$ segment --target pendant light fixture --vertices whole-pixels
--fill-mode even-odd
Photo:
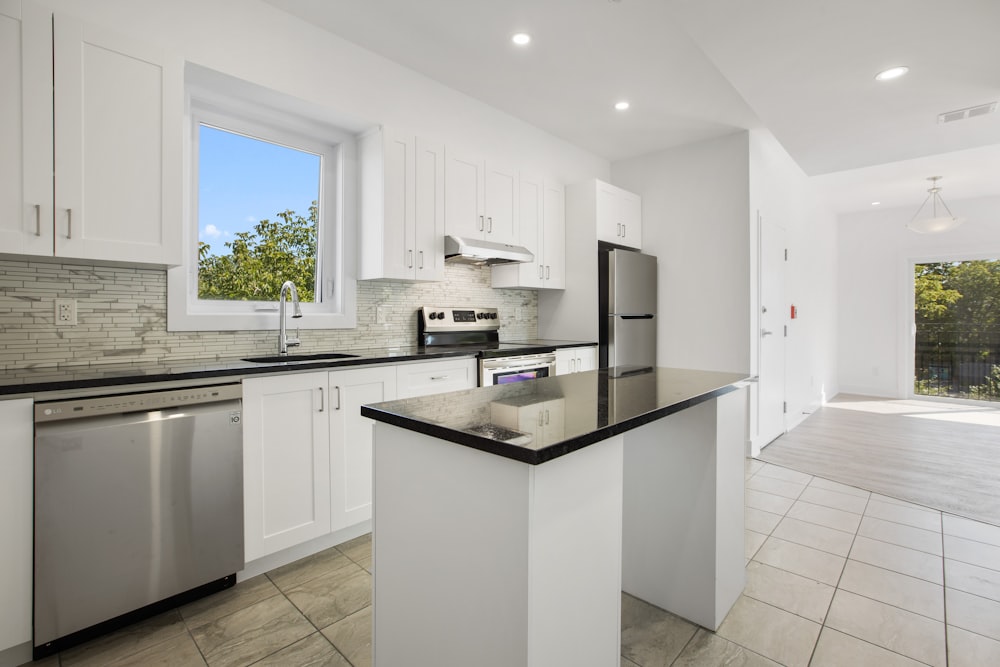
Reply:
[[[950,230],[960,225],[964,220],[953,215],[940,194],[941,189],[936,182],[943,177],[935,176],[926,179],[932,182],[932,186],[928,191],[928,195],[906,227],[912,231],[923,234],[932,233],[938,233]],[[921,213],[930,199],[932,206],[931,210],[921,218]],[[938,204],[944,210],[939,214]]]

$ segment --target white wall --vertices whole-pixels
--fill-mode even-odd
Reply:
[[[608,162],[489,106],[256,0],[52,0],[44,5],[136,38],[166,45],[186,60],[281,92],[329,111],[330,118],[361,127],[382,124],[408,130],[445,143],[456,143],[467,152],[480,153],[568,183],[596,176],[607,178]]]
[[[919,196],[911,207],[872,211],[841,216],[839,220],[838,246],[839,342],[839,382],[841,391],[876,396],[903,398],[912,394],[913,263],[963,259],[1000,259],[1000,197],[952,201],[944,197],[954,215],[967,219],[963,225],[949,232],[925,235],[909,231],[905,226],[921,204]]]
[[[750,134],[750,203],[751,229],[755,229],[757,212],[784,229],[789,258],[785,266],[785,314],[788,331],[785,353],[785,380],[788,428],[793,427],[811,411],[838,392],[837,371],[837,302],[836,219],[833,213],[825,209],[814,192],[810,180],[769,132],[755,129]],[[756,315],[758,307],[755,290],[751,290],[751,372],[758,373]],[[752,273],[756,276],[757,237],[751,234],[751,260],[754,265]],[[796,320],[788,319],[788,306],[793,304],[799,309]]]
[[[748,133],[741,132],[721,138],[697,143],[612,163],[612,183],[642,195],[643,251],[658,258],[659,281],[658,298],[658,364],[664,366],[738,372],[750,372],[750,360],[748,336],[751,286],[749,256],[749,180]],[[540,307],[540,329],[543,315]]]

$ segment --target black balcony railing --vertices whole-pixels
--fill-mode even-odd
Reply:
[[[942,396],[994,401],[1000,401],[1000,329],[972,329],[940,324],[918,324],[916,328],[915,349],[915,374],[914,393],[918,395]]]

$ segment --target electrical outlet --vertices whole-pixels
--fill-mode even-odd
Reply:
[[[387,307],[383,305],[376,305],[376,324],[387,324]]]
[[[75,299],[55,299],[55,322],[56,326],[77,326],[77,305]]]

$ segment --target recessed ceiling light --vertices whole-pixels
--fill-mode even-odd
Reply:
[[[614,106],[615,109],[621,111],[627,110],[630,106],[630,103],[627,101],[618,101]]]
[[[524,46],[530,43],[531,39],[530,35],[526,33],[518,33],[513,35],[511,39],[513,43],[519,46]]]
[[[878,81],[886,81],[898,78],[906,74],[909,70],[909,68],[905,66],[899,66],[890,68],[878,73],[874,78]]]
[[[882,203],[879,201],[875,201],[870,203],[872,204],[870,205],[874,206],[878,206]]]

